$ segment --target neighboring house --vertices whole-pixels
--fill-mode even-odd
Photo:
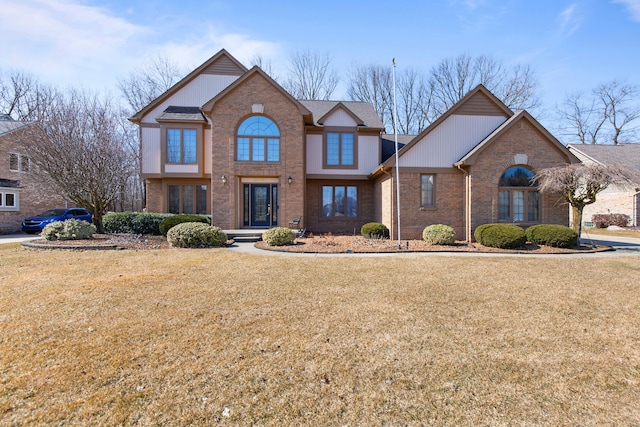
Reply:
[[[348,101],[317,101],[297,100],[258,67],[248,70],[228,53],[222,50],[130,119],[140,126],[142,174],[147,184],[147,211],[212,214],[212,223],[224,229],[265,228],[278,225],[287,226],[290,220],[301,216],[304,227],[315,233],[359,233],[362,224],[373,221],[386,223],[395,239],[397,223],[395,145],[394,136],[383,135],[384,126],[369,103]],[[472,230],[482,223],[504,222],[528,225],[541,222],[567,224],[566,206],[558,204],[559,195],[540,195],[528,179],[539,169],[579,161],[526,111],[515,114],[485,88],[479,85],[418,136],[399,136],[400,149],[401,225],[403,239],[419,239],[424,226],[441,222],[455,227],[459,239],[472,240]]]
[[[640,182],[634,185],[624,186],[611,186],[597,195],[595,203],[586,206],[583,212],[583,223],[591,223],[593,214],[627,214],[630,218],[630,226],[640,226]],[[568,145],[568,149],[585,164],[593,163],[608,166],[620,166],[625,168],[633,175],[640,176],[640,144],[621,144],[613,145],[591,144]]]
[[[50,208],[65,206],[64,198],[51,194],[50,190],[39,182],[33,175],[31,162],[23,147],[22,141],[30,136],[28,132],[33,127],[31,123],[15,121],[8,115],[0,115],[0,234],[6,234],[20,231],[22,218],[35,215]]]

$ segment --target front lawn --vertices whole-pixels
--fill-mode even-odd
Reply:
[[[0,250],[0,425],[270,425],[634,425],[640,423],[640,257],[553,257],[408,255],[388,256],[297,257],[237,254],[225,249],[197,250],[180,249],[67,252],[61,251],[28,251],[14,246]]]

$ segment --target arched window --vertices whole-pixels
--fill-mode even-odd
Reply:
[[[236,161],[265,162],[280,162],[280,133],[277,125],[267,117],[259,115],[254,115],[244,120],[238,128],[236,150]]]
[[[507,169],[502,175],[499,182],[499,220],[506,222],[537,222],[539,219],[539,195],[537,187],[538,185],[534,178],[534,173],[528,168],[524,166],[514,166]]]

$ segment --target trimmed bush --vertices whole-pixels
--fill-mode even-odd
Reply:
[[[366,238],[388,239],[390,235],[389,233],[389,229],[383,224],[375,222],[365,223],[361,228],[361,235]]]
[[[91,238],[96,231],[96,227],[92,224],[88,222],[76,219],[71,219],[64,221],[57,221],[45,226],[41,234],[46,240],[74,240]]]
[[[202,215],[186,214],[178,214],[167,217],[160,223],[159,228],[160,232],[164,235],[167,236],[168,231],[177,224],[184,223],[197,222],[211,225],[210,224],[210,219],[206,216]]]
[[[150,235],[161,235],[159,224],[165,219],[174,215],[172,214],[150,213],[124,212],[108,213],[103,218],[103,225],[106,233],[112,233],[139,234]]]
[[[578,234],[572,229],[563,225],[553,224],[538,224],[530,227],[526,229],[525,233],[528,241],[535,244],[563,248],[570,248],[576,245],[578,241]]]
[[[593,214],[592,217],[592,222],[596,228],[606,228],[610,226],[627,227],[631,218],[625,214]]]
[[[172,247],[191,248],[221,247],[227,242],[227,236],[220,228],[199,222],[183,222],[170,228],[167,234],[167,240]]]
[[[272,246],[282,246],[287,245],[293,243],[296,237],[296,234],[294,230],[284,227],[274,227],[265,231],[262,235],[262,239],[267,245]]]
[[[456,234],[453,228],[447,225],[441,224],[435,224],[427,226],[424,230],[422,234],[423,240],[429,244],[434,245],[454,245],[456,238]]]
[[[527,240],[524,229],[516,225],[510,224],[483,224],[474,231],[474,239],[481,244],[486,246],[504,249],[514,249],[523,246]]]

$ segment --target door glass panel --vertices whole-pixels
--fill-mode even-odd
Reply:
[[[253,186],[253,225],[267,225],[268,221],[268,186]]]
[[[182,213],[187,214],[194,214],[194,186],[190,185],[184,185],[183,188],[183,202]]]
[[[207,214],[207,185],[197,185],[196,188],[196,214]]]
[[[176,185],[169,185],[168,190],[169,195],[168,199],[168,209],[169,213],[180,214],[180,186]]]

